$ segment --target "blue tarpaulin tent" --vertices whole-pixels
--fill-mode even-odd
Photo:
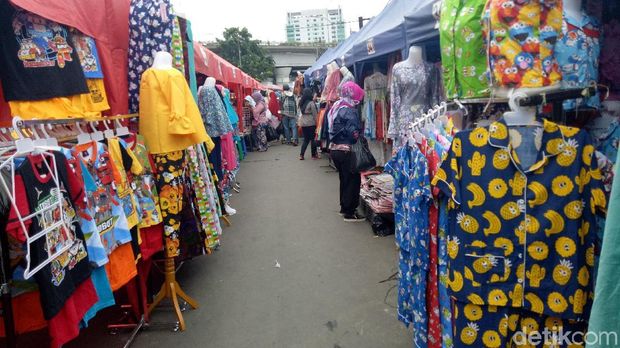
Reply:
[[[331,51],[329,50],[324,53],[311,68],[307,69],[304,75],[306,80],[309,81],[312,79],[319,79],[323,78],[326,74],[326,65],[333,61],[337,61],[340,66],[342,65],[342,59],[346,53],[350,49],[354,42],[359,32],[356,32],[351,34],[348,38]]]
[[[438,39],[439,35],[439,31],[435,27],[437,21],[433,16],[432,12],[433,8],[433,4],[437,2],[437,0],[420,0],[418,4],[405,15],[405,21],[404,25],[405,27],[407,47],[414,44],[418,44]]]
[[[345,61],[346,65],[351,65],[360,61],[387,54],[396,51],[402,50],[406,47],[406,42],[404,34],[404,15],[416,6],[417,0],[391,0],[384,9],[376,16],[371,19],[362,29],[356,39],[351,50],[346,54]]]

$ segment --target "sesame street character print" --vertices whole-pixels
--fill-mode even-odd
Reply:
[[[449,200],[449,222],[444,240],[448,260],[447,281],[452,296],[456,301],[483,306],[515,307],[541,315],[574,320],[586,320],[592,303],[594,254],[597,243],[597,214],[606,211],[606,201],[601,174],[593,144],[585,131],[542,120],[543,127],[509,128],[501,118],[487,127],[480,127],[458,133],[433,182]],[[470,318],[462,323],[454,338],[464,344],[478,346],[488,330],[488,323]],[[497,337],[492,333],[486,339],[494,345]]]
[[[185,158],[184,151],[169,152],[171,153],[157,154],[153,155],[157,171],[157,188],[159,192],[159,202],[161,211],[161,215],[164,225],[164,232],[166,255],[168,257],[175,257],[179,255],[179,248],[180,244],[179,235],[181,224],[181,214],[183,206],[183,197],[184,187],[183,179],[185,167]]]
[[[558,39],[555,49],[557,60],[563,76],[562,83],[562,88],[584,88],[589,86],[598,82],[599,69],[599,58],[601,50],[600,42],[601,32],[600,24],[597,19],[582,11],[582,17],[580,20],[565,14],[562,27],[562,36]],[[600,99],[599,94],[595,96],[579,100],[569,100],[564,102],[564,109],[569,110],[573,110],[578,107],[585,107],[600,108]]]
[[[19,10],[14,13],[12,24],[13,29],[16,39],[20,45],[20,49],[17,53],[19,60],[22,61],[25,68],[31,68],[52,67],[57,65],[60,68],[64,68],[67,62],[73,61],[72,55],[73,49],[67,41],[68,35],[67,29],[59,24],[22,10]]]
[[[562,25],[562,3],[552,0],[489,0],[483,15],[483,28],[493,85],[498,87],[521,88],[532,88],[550,86],[560,82],[562,77],[558,63],[555,59],[554,52],[555,45],[560,36]]]
[[[440,30],[440,42],[442,50],[442,64],[444,85],[447,98],[474,98],[485,97],[489,95],[489,77],[480,20],[487,0],[472,0],[468,1],[458,0],[444,0],[442,5],[439,30]]]

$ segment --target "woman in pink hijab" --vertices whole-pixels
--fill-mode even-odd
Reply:
[[[363,128],[357,107],[363,99],[365,94],[363,89],[353,82],[346,82],[342,86],[340,99],[334,105],[328,115],[328,119],[330,139],[330,151],[331,157],[339,173],[340,185],[340,213],[346,222],[361,222],[366,219],[359,215],[356,210],[359,204],[359,198],[361,178],[359,173],[353,173],[351,169],[351,162],[352,158],[351,149],[351,145],[355,143]]]

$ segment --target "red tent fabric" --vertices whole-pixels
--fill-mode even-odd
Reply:
[[[60,1],[38,0],[10,0],[13,4],[26,10],[46,18],[75,28],[89,36],[95,38],[105,77],[105,87],[112,114],[126,114],[128,110],[128,84],[127,80],[128,60],[127,56],[129,37],[129,12],[130,0],[64,0]]]

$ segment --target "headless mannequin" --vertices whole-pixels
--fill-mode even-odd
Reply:
[[[343,77],[349,77],[350,75],[351,79],[353,76],[349,69],[345,66],[344,66],[340,68],[340,71]]]
[[[564,0],[563,6],[564,10],[564,14],[569,17],[573,18],[580,22],[581,22],[583,18],[582,7],[582,0]]]
[[[161,51],[155,54],[153,63],[152,68],[160,70],[173,69],[172,64],[173,58],[172,56],[169,52]]]
[[[208,77],[205,81],[204,85],[202,86],[207,87],[215,87],[216,85],[216,79],[212,77]]]
[[[409,50],[409,54],[407,59],[403,62],[407,64],[408,66],[412,66],[421,64],[424,62],[423,55],[424,55],[424,51],[422,47],[418,46],[411,46]]]

